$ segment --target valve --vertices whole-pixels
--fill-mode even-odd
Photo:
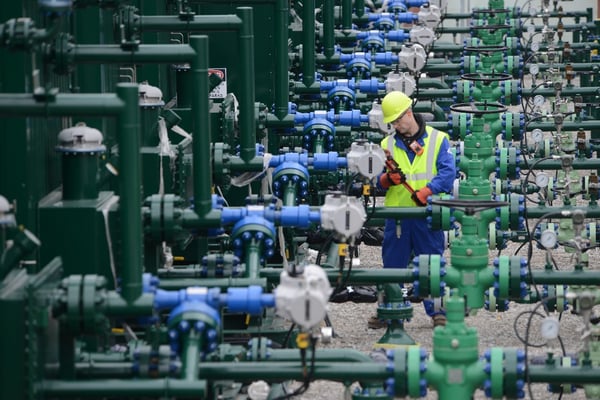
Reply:
[[[416,26],[411,29],[409,33],[411,42],[414,44],[418,44],[422,46],[427,47],[432,45],[436,38],[435,32],[430,27],[426,26]]]
[[[391,71],[386,77],[385,84],[386,92],[395,91],[400,91],[404,93],[409,97],[413,94],[416,89],[416,81],[409,73],[405,72],[397,72]]]
[[[429,4],[425,4],[420,7],[418,14],[418,22],[423,25],[429,28],[435,29],[439,24],[441,20],[441,12],[440,8],[435,5]]]
[[[369,179],[376,177],[383,170],[385,163],[385,154],[378,144],[369,143],[365,140],[356,141],[352,143],[350,152],[347,154],[348,166],[349,171],[353,173],[357,173]]]
[[[425,50],[422,45],[418,44],[414,44],[410,45],[402,45],[400,53],[398,54],[399,60],[399,64],[406,67],[410,71],[415,74],[419,73],[422,70],[426,63],[427,57]]]
[[[332,291],[327,275],[321,267],[313,264],[305,265],[302,273],[291,274],[286,271],[282,271],[280,277],[280,283],[274,291],[277,314],[295,323],[305,330],[310,330],[318,326],[325,317],[327,313],[327,304]]]
[[[332,194],[328,194],[325,198],[325,202],[321,209],[321,225],[323,229],[334,231],[343,238],[349,238],[356,235],[360,232],[364,222],[366,221],[366,213],[358,198],[345,196],[338,192]]]

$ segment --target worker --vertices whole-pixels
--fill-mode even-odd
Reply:
[[[380,143],[388,158],[385,170],[379,177],[378,182],[380,189],[386,190],[384,205],[388,207],[409,207],[426,206],[431,195],[451,192],[456,175],[455,160],[451,152],[450,142],[446,133],[426,125],[423,116],[412,112],[413,101],[401,91],[392,91],[383,98],[381,105],[384,123],[393,125],[394,132],[383,139]],[[445,238],[442,230],[432,231],[423,219],[386,219],[382,249],[383,268],[407,268],[412,258],[424,254],[443,254],[445,247]],[[444,309],[434,309],[434,301],[426,298],[423,302],[427,313],[432,319],[434,326],[445,325],[446,321]],[[369,327],[374,328],[386,327],[385,322],[372,317],[369,321]]]

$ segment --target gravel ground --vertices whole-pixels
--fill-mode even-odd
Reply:
[[[330,344],[319,344],[323,347],[355,349],[370,354],[383,334],[383,330],[367,329],[367,319],[376,313],[376,304],[358,304],[348,302],[340,304],[331,303],[329,315],[336,335]],[[517,317],[524,311],[533,310],[535,305],[517,304],[511,302],[509,310],[501,313],[481,310],[474,316],[466,317],[466,324],[477,329],[479,336],[479,353],[483,354],[484,350],[494,347],[525,349],[523,343],[518,339],[513,326]],[[414,318],[405,324],[406,332],[431,354],[433,332],[431,320],[427,317],[421,304],[414,304]],[[569,312],[564,312],[561,317],[560,332],[567,354],[575,353],[580,350],[583,324],[581,318]],[[347,391],[342,384],[324,381],[315,381],[300,398],[304,400],[349,399],[356,383]],[[380,247],[360,246],[361,267],[381,268]],[[540,348],[529,347],[528,351],[530,359],[541,359],[548,350],[560,355],[560,343],[556,340],[545,344]],[[526,399],[558,399],[559,395],[549,393],[546,389],[546,384],[531,384],[532,398],[526,390]],[[571,255],[563,252],[559,249],[553,253],[561,269],[571,269]],[[531,343],[544,343],[544,339],[538,334],[541,318],[534,318],[530,331]],[[544,266],[544,253],[538,249],[533,258],[532,266]],[[524,338],[528,315],[518,318],[517,329]],[[576,393],[562,396],[563,399],[577,400],[586,398],[581,388]],[[426,399],[438,399],[438,394],[430,387]],[[518,246],[512,243],[502,254],[508,255],[515,251]],[[486,399],[482,391],[476,391],[473,399]],[[590,256],[590,260],[599,256],[595,249]],[[491,252],[491,258],[495,257],[496,252]],[[525,255],[524,249],[518,255]]]

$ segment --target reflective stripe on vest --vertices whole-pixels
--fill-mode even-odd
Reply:
[[[381,146],[388,149],[393,156],[400,168],[406,175],[407,182],[413,189],[417,190],[423,188],[437,173],[437,156],[442,143],[447,134],[431,127],[426,126],[427,137],[423,138],[425,152],[419,156],[415,156],[413,162],[411,163],[406,152],[395,145],[395,137],[392,135],[382,139],[388,141]],[[394,207],[413,207],[416,205],[412,199],[409,191],[403,185],[397,185],[389,188],[386,194],[384,205]]]

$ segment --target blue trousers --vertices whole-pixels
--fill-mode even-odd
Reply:
[[[383,268],[407,268],[413,258],[423,254],[436,254],[443,255],[445,239],[443,231],[432,231],[423,219],[405,219],[400,222],[400,231],[395,220],[391,219],[386,219],[382,249]],[[431,316],[445,312],[439,310],[435,311],[433,301],[426,298],[423,302],[426,313]]]

